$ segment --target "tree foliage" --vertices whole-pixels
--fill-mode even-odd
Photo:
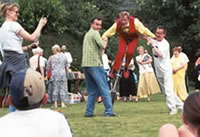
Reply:
[[[177,1],[171,0],[147,0],[149,1],[143,0],[136,0],[137,6],[138,4],[138,9],[136,10],[136,14],[144,19],[146,23],[150,25],[151,27],[155,29],[157,25],[163,25],[167,28],[168,32],[168,38],[175,44],[171,46],[175,46],[177,44],[179,44],[183,46],[186,52],[189,56],[191,53],[195,53],[196,49],[199,47],[200,39],[200,1],[198,0],[175,0]]]
[[[67,11],[69,12],[68,16],[66,16],[65,20],[66,26],[68,26],[70,33],[78,37],[83,37],[83,36],[89,28],[90,26],[90,21],[92,17],[96,16],[100,16],[102,15],[101,12],[97,12],[99,11],[98,7],[90,2],[86,2],[83,0],[63,0],[63,2]]]
[[[60,0],[18,0],[18,2],[20,6],[20,16],[19,20],[20,24],[26,28],[28,30],[32,31],[36,28],[40,18],[43,17],[47,17],[48,19],[48,23],[46,26],[46,31],[51,32],[63,33],[64,32],[67,30],[67,26],[65,24],[64,20],[68,13]]]
[[[102,0],[92,0],[94,5],[95,3],[99,9],[100,13],[101,11],[103,15],[103,27],[107,29],[108,28],[110,27],[118,16],[119,10],[120,10],[120,6],[122,2],[122,0],[108,0],[110,1]]]
[[[69,30],[71,33],[76,35],[77,36],[83,36],[89,28],[91,19],[96,16],[97,17],[101,17],[103,20],[103,27],[104,27],[108,28],[114,20],[116,16],[117,11],[119,6],[118,0],[103,1],[101,0],[63,0],[64,6],[65,4],[66,9],[69,13],[68,17],[67,15],[66,18],[66,25],[68,26]]]
[[[73,43],[66,43],[71,46],[67,48],[75,53],[71,53],[79,56],[75,56],[77,61],[76,66],[81,63],[81,48],[82,40],[84,35],[88,30],[90,26],[90,21],[94,16],[98,16],[102,17],[103,21],[102,31],[101,34],[113,24],[120,10],[129,10],[131,14],[139,18],[143,24],[151,30],[155,30],[158,25],[163,25],[168,29],[167,38],[173,47],[178,44],[182,45],[185,51],[193,63],[195,59],[194,54],[197,50],[199,46],[200,40],[200,0],[125,0],[127,1],[119,0],[16,0],[20,6],[20,15],[19,22],[24,28],[30,32],[34,31],[36,27],[41,16],[45,16],[48,17],[48,23],[43,30],[50,35],[53,31],[54,35],[58,34],[58,37],[62,37],[63,34],[67,34],[68,37],[62,39]],[[109,40],[107,52],[113,60],[114,59],[118,46],[117,35]],[[55,40],[51,40],[52,44],[47,42],[48,45],[56,44],[52,42],[57,42],[59,45],[59,42]],[[1,17],[0,22],[1,23],[3,19]],[[66,42],[62,40],[61,44]],[[72,42],[71,39],[76,39]],[[143,42],[140,43],[144,44]]]
[[[119,9],[120,4],[120,0],[111,0],[107,1],[103,0],[63,0],[64,6],[65,4],[66,9],[69,13],[69,16],[66,17],[66,25],[68,26],[70,33],[74,35],[82,41],[82,39],[84,35],[88,30],[90,26],[90,22],[93,17],[101,17],[103,20],[103,31],[100,33],[102,33],[108,28],[112,25],[117,17],[117,16]],[[111,57],[113,59],[118,46],[118,41],[115,36],[115,38],[112,38],[109,42],[109,46],[107,50],[108,53]]]

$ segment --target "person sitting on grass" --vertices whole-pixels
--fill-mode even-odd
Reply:
[[[43,105],[47,103],[48,96],[45,92],[45,84],[43,79],[40,73],[34,70],[29,68],[30,69],[25,69],[15,73],[11,80],[10,87],[10,91],[11,95],[9,98],[9,103],[15,106],[17,110],[4,116],[0,118],[0,121],[1,137],[57,137],[72,137],[73,135],[69,125],[63,114],[51,110],[39,108]]]
[[[157,137],[200,137],[200,92],[195,92],[190,95],[189,96],[186,100],[184,104],[184,107],[182,117],[184,124],[178,129],[172,124],[166,124],[161,127],[159,132],[159,136]]]

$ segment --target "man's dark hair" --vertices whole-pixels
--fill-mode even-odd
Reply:
[[[158,29],[162,29],[164,34],[168,33],[167,32],[166,28],[164,26],[160,25],[156,28]]]
[[[100,20],[102,20],[102,18],[98,17],[94,17],[91,19],[91,23],[93,23],[95,19]]]

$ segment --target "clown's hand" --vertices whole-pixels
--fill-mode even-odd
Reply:
[[[150,37],[148,37],[147,40],[147,45],[151,46],[153,49],[154,45],[153,42],[154,44],[154,39]]]
[[[152,38],[151,37],[147,37],[147,45],[152,45]]]
[[[108,42],[108,38],[106,37],[101,38],[103,39],[104,42],[105,40],[106,44]]]
[[[105,43],[104,50],[108,45],[108,38],[106,37],[104,37],[102,38]]]

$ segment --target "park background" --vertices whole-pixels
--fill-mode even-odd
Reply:
[[[183,46],[183,51],[187,54],[190,60],[188,70],[189,78],[192,84],[192,73],[194,69],[194,63],[200,51],[199,45],[200,41],[200,1],[198,0],[134,0],[0,0],[1,3],[6,2],[15,2],[19,4],[20,10],[19,22],[28,32],[33,32],[37,25],[40,18],[43,16],[48,18],[48,22],[42,32],[40,39],[40,45],[44,50],[44,55],[47,59],[52,54],[51,47],[55,44],[63,45],[63,44],[67,45],[68,51],[71,52],[73,58],[72,71],[81,70],[80,63],[81,65],[82,43],[84,35],[90,28],[90,20],[95,16],[100,16],[103,20],[103,24],[101,34],[110,27],[118,16],[118,13],[123,10],[127,10],[134,16],[138,18],[147,27],[148,27],[153,33],[158,25],[162,25],[167,28],[167,39],[171,45],[171,50],[177,45]],[[109,40],[107,51],[109,59],[113,60],[116,54],[118,46],[117,34]],[[151,48],[145,44],[147,43],[140,39],[138,45],[143,45],[151,54]],[[0,18],[0,26],[2,23],[4,18]],[[33,55],[30,51],[29,56]],[[26,45],[27,41],[23,44]]]
[[[103,24],[101,34],[111,26],[117,17],[119,12],[123,10],[127,10],[134,16],[140,19],[153,33],[158,25],[164,25],[167,29],[167,38],[171,45],[171,51],[174,46],[179,45],[183,46],[183,51],[187,54],[190,60],[188,69],[190,82],[190,94],[194,89],[192,79],[192,74],[194,67],[194,63],[197,58],[197,52],[199,52],[200,34],[200,0],[0,0],[1,3],[6,2],[17,2],[20,6],[20,13],[19,22],[28,32],[33,32],[37,25],[40,18],[43,16],[48,18],[48,22],[42,32],[40,39],[40,45],[44,50],[44,55],[47,59],[52,53],[51,48],[54,44],[67,45],[68,50],[73,56],[72,70],[76,71],[81,69],[82,42],[84,35],[90,27],[90,20],[95,16],[100,16],[103,20]],[[159,127],[165,123],[173,123],[178,127],[182,124],[180,111],[177,115],[173,116],[168,115],[168,110],[165,101],[164,94],[160,93],[152,96],[152,102],[148,103],[145,99],[141,99],[139,103],[135,103],[129,102],[125,103],[116,101],[114,105],[114,109],[117,114],[117,117],[107,118],[103,116],[103,111],[104,109],[102,104],[97,104],[95,112],[97,116],[93,118],[84,118],[85,105],[85,101],[77,105],[68,105],[68,107],[64,109],[58,109],[55,111],[61,111],[66,115],[76,137],[157,137]],[[117,51],[118,46],[117,35],[109,39],[109,44],[107,49],[107,53],[110,59],[113,60]],[[147,48],[151,54],[151,48],[146,45],[146,42],[140,39],[139,44]],[[0,117],[8,113],[8,109],[3,107],[0,111]],[[0,18],[0,26],[2,23],[4,18]],[[50,108],[50,104],[44,107]],[[24,45],[28,44],[25,40]],[[32,54],[30,51],[29,53],[30,57]]]

